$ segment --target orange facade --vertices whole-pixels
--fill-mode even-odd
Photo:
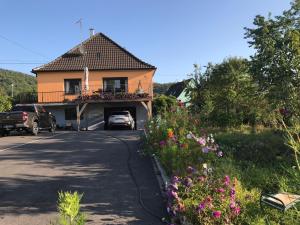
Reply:
[[[140,88],[151,96],[153,96],[153,78],[155,71],[154,69],[150,70],[121,70],[93,71],[89,71],[89,90],[86,94],[91,94],[96,91],[103,88],[103,78],[128,78],[128,93],[134,93]],[[84,91],[85,78],[84,71],[80,72],[75,72],[70,71],[68,72],[37,72],[37,77],[38,99],[39,102],[62,102],[66,100],[74,100],[77,96],[67,95],[69,96],[64,95],[65,91],[64,83],[65,79],[81,79],[82,89]]]

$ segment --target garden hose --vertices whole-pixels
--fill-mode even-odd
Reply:
[[[128,152],[127,162],[127,166],[129,171],[130,176],[137,190],[139,199],[139,203],[143,210],[148,214],[159,221],[166,224],[170,224],[164,219],[166,218],[161,218],[161,217],[157,215],[148,208],[145,205],[142,198],[142,195],[140,187],[133,172],[130,161],[132,156],[131,149],[128,143],[124,140],[118,137],[112,135],[106,134],[105,135],[107,136],[116,139],[124,144],[125,144],[126,148]]]

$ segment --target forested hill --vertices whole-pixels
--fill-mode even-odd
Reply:
[[[170,86],[174,84],[175,83],[154,83],[154,85],[153,90],[154,94],[165,94],[165,93],[169,88]]]
[[[14,95],[17,95],[18,93],[27,92],[32,92],[36,90],[36,78],[33,76],[19,72],[8,70],[0,69],[0,90],[8,95],[12,95],[11,94],[12,87],[11,84],[14,84]]]

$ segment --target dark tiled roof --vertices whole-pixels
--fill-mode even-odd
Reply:
[[[187,80],[183,80],[185,81],[178,82],[170,86],[170,87],[166,92],[165,94],[167,95],[171,95],[177,98],[179,97],[182,92],[183,92],[186,87],[187,83],[191,80],[189,79]]]
[[[82,43],[82,45],[80,44],[61,56],[49,63],[39,67],[33,69],[32,72],[36,73],[42,71],[82,71],[86,66],[90,70],[118,70],[151,69],[156,69],[155,67],[139,59],[113,41],[102,33],[97,33]]]

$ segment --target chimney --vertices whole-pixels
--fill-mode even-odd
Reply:
[[[91,28],[89,29],[90,33],[90,37],[91,37],[95,35],[95,31],[94,28]]]

